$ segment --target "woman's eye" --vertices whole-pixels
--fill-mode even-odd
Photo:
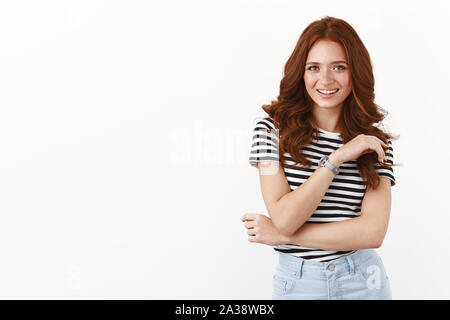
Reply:
[[[342,65],[339,65],[334,68],[340,68],[336,70],[342,71],[340,70],[345,70],[346,68],[346,67]],[[311,69],[314,68],[319,68],[316,66],[311,66],[306,70],[315,71],[319,69]]]

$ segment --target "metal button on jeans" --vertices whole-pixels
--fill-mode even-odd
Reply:
[[[330,271],[334,271],[335,267],[335,266],[331,264],[331,265],[328,266],[328,270]]]

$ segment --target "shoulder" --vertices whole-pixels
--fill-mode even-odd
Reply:
[[[273,119],[267,116],[268,117],[259,117],[255,118],[254,123],[255,130],[268,130],[272,131],[277,132],[278,130],[275,126]]]

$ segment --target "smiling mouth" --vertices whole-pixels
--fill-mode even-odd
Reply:
[[[329,95],[336,93],[339,89],[337,88],[338,89],[326,90],[319,89],[315,90],[322,94]]]

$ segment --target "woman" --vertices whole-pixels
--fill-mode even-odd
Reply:
[[[246,213],[242,218],[251,242],[273,246],[279,254],[279,261],[273,279],[273,299],[392,299],[389,280],[382,262],[375,249],[381,246],[388,227],[391,203],[391,186],[394,186],[392,135],[377,127],[385,117],[386,112],[374,103],[374,78],[369,54],[354,29],[342,19],[326,17],[310,24],[301,35],[293,52],[286,63],[278,99],[262,109],[269,115],[255,125],[249,162],[258,168],[263,198],[270,217],[259,214]]]

